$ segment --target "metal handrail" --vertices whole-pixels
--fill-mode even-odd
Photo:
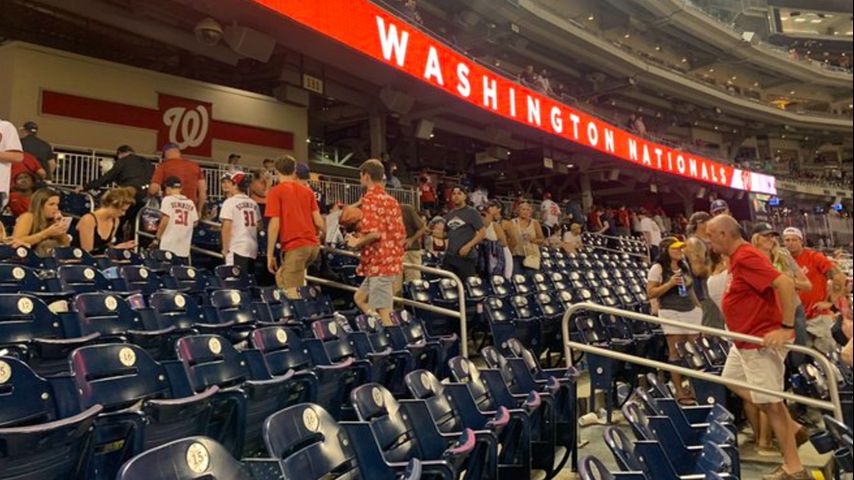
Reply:
[[[827,377],[830,401],[819,400],[804,396],[770,390],[740,381],[723,378],[719,376],[667,363],[652,360],[581,343],[570,341],[569,320],[576,313],[583,310],[603,313],[655,324],[677,327],[685,327],[681,322],[600,305],[588,301],[571,305],[562,317],[562,330],[565,356],[568,369],[572,365],[572,349],[618,360],[667,371],[730,387],[736,387],[823,409],[832,411],[836,420],[843,421],[843,414],[839,394],[836,372],[831,362],[823,355],[814,349],[792,344],[783,345],[787,350],[804,354],[814,358],[823,368]],[[697,325],[690,328],[701,333],[762,345],[763,339],[753,336]]]
[[[460,319],[460,333],[461,353],[463,357],[468,358],[468,351],[467,318],[464,286],[460,278],[452,272],[436,268],[403,262],[403,267],[413,269],[454,280],[457,288],[460,310],[456,311],[439,307],[429,304],[415,301],[395,296],[394,299],[402,304]],[[307,279],[316,283],[355,292],[357,288],[352,286],[308,275]],[[354,252],[328,247],[321,245],[321,249],[328,252],[356,258],[360,258],[360,255]]]
[[[440,276],[452,279],[456,282],[459,299],[459,310],[456,311],[396,296],[393,299],[401,304],[455,318],[460,319],[460,331],[461,353],[463,357],[468,358],[468,350],[467,319],[465,297],[465,291],[461,280],[456,274],[443,270],[416,264],[403,263],[403,268],[410,268]],[[307,275],[306,280],[317,284],[339,289],[355,292],[358,288],[345,284],[318,277]],[[153,238],[157,237],[149,233],[140,231],[139,227],[143,212],[150,207],[143,207],[139,212],[135,220],[135,239],[137,243],[137,252],[139,247],[139,237]],[[225,258],[221,253],[208,250],[192,245],[191,251],[219,259]],[[361,257],[356,253],[324,246],[320,249],[333,253],[357,258]],[[220,223],[207,220],[201,220],[206,224],[214,226],[221,226]]]

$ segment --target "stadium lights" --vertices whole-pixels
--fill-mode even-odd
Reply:
[[[796,91],[794,90],[790,90],[789,93],[791,95],[795,95],[796,93]]]
[[[624,36],[625,39],[629,39],[631,37],[630,33],[626,33]]]
[[[657,51],[661,51],[661,46],[662,45],[658,44],[655,46],[655,50]]]
[[[592,21],[595,20],[595,16],[591,13],[587,18],[588,21]]]

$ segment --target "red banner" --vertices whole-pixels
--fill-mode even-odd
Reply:
[[[166,143],[176,143],[185,154],[207,157],[212,156],[212,140],[216,139],[288,150],[293,150],[293,133],[227,122],[213,118],[213,104],[181,97],[158,93],[158,107],[155,109],[43,90],[41,105],[42,113],[132,127],[157,130],[157,143],[152,150],[156,150]]]
[[[367,0],[253,0],[272,10],[381,62],[415,77],[458,98],[498,115],[647,168],[721,186],[772,194],[776,193],[774,177],[740,170],[705,158],[646,140],[527,88],[482,66]]]

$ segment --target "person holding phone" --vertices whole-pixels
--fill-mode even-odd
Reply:
[[[36,191],[32,196],[29,210],[18,217],[11,236],[17,241],[31,246],[38,256],[48,256],[54,248],[70,245],[71,241],[68,231],[71,221],[71,217],[63,216],[59,208],[60,200],[60,192],[49,188],[43,188]]]

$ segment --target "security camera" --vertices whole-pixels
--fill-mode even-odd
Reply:
[[[220,23],[209,17],[200,21],[194,28],[194,33],[197,40],[200,43],[207,46],[213,46],[217,44],[223,36],[224,31]]]

